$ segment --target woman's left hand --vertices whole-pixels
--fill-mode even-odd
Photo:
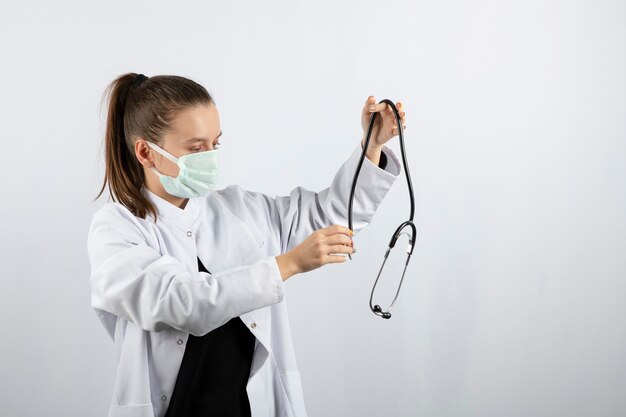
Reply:
[[[387,103],[377,103],[374,96],[369,96],[363,108],[361,120],[363,131],[362,145],[364,145],[365,140],[369,126],[372,112],[378,112],[381,114],[376,117],[372,131],[368,149],[381,149],[384,144],[399,134],[396,119],[392,109]],[[400,117],[403,129],[406,129],[405,122],[405,113],[403,110],[401,101],[395,104]]]

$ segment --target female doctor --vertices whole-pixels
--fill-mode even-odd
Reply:
[[[307,416],[296,362],[285,305],[284,280],[330,263],[341,263],[355,250],[352,243],[353,230],[346,229],[349,189],[365,138],[339,168],[330,186],[317,193],[297,186],[288,196],[272,197],[233,185],[217,190],[219,143],[222,132],[214,99],[200,84],[179,76],[152,76],[129,73],[117,77],[105,91],[109,96],[105,143],[106,174],[98,198],[108,186],[111,199],[93,215],[88,234],[88,252],[90,261],[91,305],[116,346],[117,372],[108,416],[113,417]],[[361,171],[353,205],[354,233],[369,224],[374,212],[400,173],[400,162],[385,143],[398,134],[391,108],[369,96],[363,108],[360,119],[365,134],[372,112],[380,112]],[[405,114],[397,103],[403,123]]]

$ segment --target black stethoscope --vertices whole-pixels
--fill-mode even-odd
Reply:
[[[413,189],[408,166],[404,143],[402,123],[398,111],[393,102],[387,99],[383,99],[379,103],[385,103],[390,106],[395,116],[397,124],[403,165],[407,181],[410,199],[410,214],[409,219],[398,226],[390,241],[381,266],[372,289],[369,302],[370,308],[374,314],[383,318],[388,319],[392,317],[390,311],[396,303],[402,284],[414,247],[417,235],[417,229],[413,222],[415,207]],[[407,256],[401,279],[391,305],[384,312],[379,304],[373,305],[373,295],[391,249],[395,246],[398,237],[403,234],[407,234],[408,238]],[[352,225],[352,209],[357,180],[367,151],[376,116],[378,116],[378,112],[373,112],[371,116],[370,123],[362,153],[359,160],[352,183],[349,202],[349,213],[348,220],[350,229],[353,230]],[[404,230],[408,228],[408,232]]]

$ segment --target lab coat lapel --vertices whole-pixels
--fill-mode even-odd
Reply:
[[[184,231],[190,230],[198,218],[200,213],[200,208],[197,199],[193,198],[189,198],[184,210],[167,201],[154,193],[145,187],[142,188],[144,193],[155,206],[157,208],[159,216],[159,220],[163,220],[175,226]]]

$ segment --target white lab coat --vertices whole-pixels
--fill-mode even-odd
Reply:
[[[184,209],[180,209],[144,188],[143,192],[158,207],[159,215],[156,224],[151,216],[141,220],[117,202],[108,202],[94,214],[88,233],[88,251],[91,267],[91,304],[115,345],[118,366],[108,417],[162,417],[166,412],[175,384],[189,333],[200,337],[238,315],[257,339],[247,388],[253,417],[287,416],[306,417],[306,410],[288,322],[283,283],[274,257],[290,250],[317,229],[334,224],[347,225],[348,202],[351,183],[361,151],[360,144],[339,169],[330,186],[317,193],[300,187],[294,188],[288,196],[271,197],[232,185],[201,198],[191,198]],[[384,147],[388,162],[385,170],[379,168],[365,157],[355,195],[353,211],[353,227],[356,233],[369,223],[376,209],[400,173],[399,161],[391,149]],[[197,256],[211,273],[198,272]]]

